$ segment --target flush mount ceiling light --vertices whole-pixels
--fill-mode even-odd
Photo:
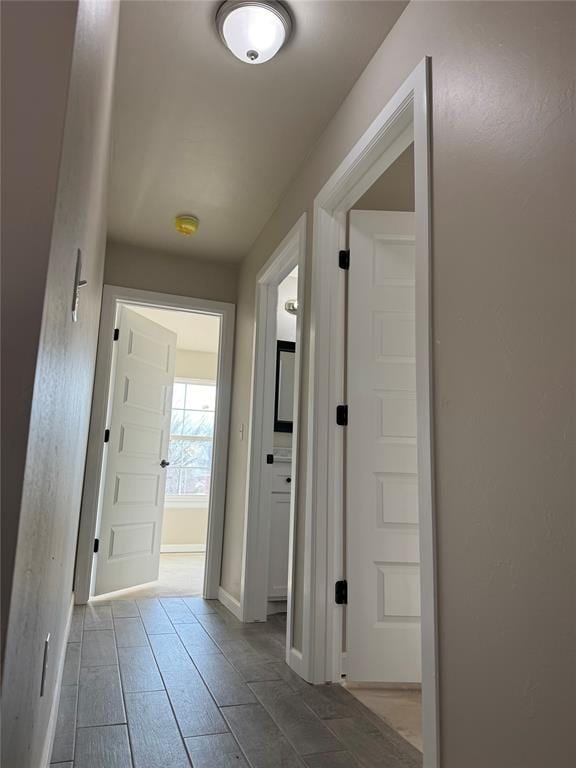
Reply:
[[[195,234],[199,226],[199,221],[196,216],[188,214],[181,214],[176,216],[174,222],[176,230],[182,234],[189,236]]]
[[[276,55],[289,37],[292,27],[292,23],[289,13],[281,3],[273,0],[226,0],[217,11],[216,21],[220,35],[225,45],[237,58],[246,63],[257,64],[267,62]]]

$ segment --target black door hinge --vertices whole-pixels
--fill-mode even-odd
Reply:
[[[110,429],[105,429],[104,436],[104,443],[105,443],[109,442],[110,436]]]
[[[272,454],[267,454],[266,457],[266,463],[269,464],[273,464],[274,462],[274,455]]]
[[[114,329],[113,340],[116,341],[117,341],[119,337],[119,329],[117,328]]]
[[[350,249],[339,250],[339,258],[338,262],[341,269],[345,270],[349,270],[350,266]]]
[[[99,550],[99,539],[97,538],[95,538],[94,543],[94,553],[97,553]]]
[[[339,605],[347,605],[347,580],[340,580],[335,582],[335,603]]]
[[[348,426],[348,405],[338,405],[336,411],[336,421],[337,425],[342,426]]]

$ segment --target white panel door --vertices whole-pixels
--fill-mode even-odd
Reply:
[[[350,264],[348,298],[348,365],[347,376],[349,416],[346,455],[347,476],[346,519],[348,601],[347,612],[347,676],[350,681],[413,683],[421,681],[419,539],[417,476],[415,353],[415,260],[414,213],[354,211],[350,213]]]
[[[177,334],[122,306],[118,318],[119,337],[116,344],[109,422],[110,434],[108,443],[102,496],[99,551],[96,562],[95,594],[101,594],[156,580],[158,575],[166,470],[160,463],[167,459],[170,434],[171,406]]]

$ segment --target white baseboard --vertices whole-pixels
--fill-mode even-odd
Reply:
[[[160,550],[161,553],[205,553],[206,549],[205,544],[162,544]]]
[[[287,613],[287,603],[286,599],[275,599],[273,600],[268,600],[267,605],[267,614],[268,616],[280,613]]]
[[[220,586],[218,590],[218,598],[221,603],[237,618],[242,622],[242,615],[240,602]]]
[[[294,648],[287,649],[286,658],[286,662],[291,669],[303,679],[306,680],[303,657],[301,652]]]
[[[64,667],[67,645],[71,624],[74,601],[74,594],[72,594],[69,609],[67,622],[64,634],[64,639],[58,660],[56,680],[56,685],[52,697],[50,715],[42,752],[41,764],[42,768],[49,768],[52,749],[56,728]]]

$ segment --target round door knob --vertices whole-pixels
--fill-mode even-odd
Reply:
[[[286,480],[287,483],[291,483],[291,477],[287,477]]]
[[[165,468],[169,466],[170,464],[170,462],[164,459],[160,462],[160,466],[163,468]]]

